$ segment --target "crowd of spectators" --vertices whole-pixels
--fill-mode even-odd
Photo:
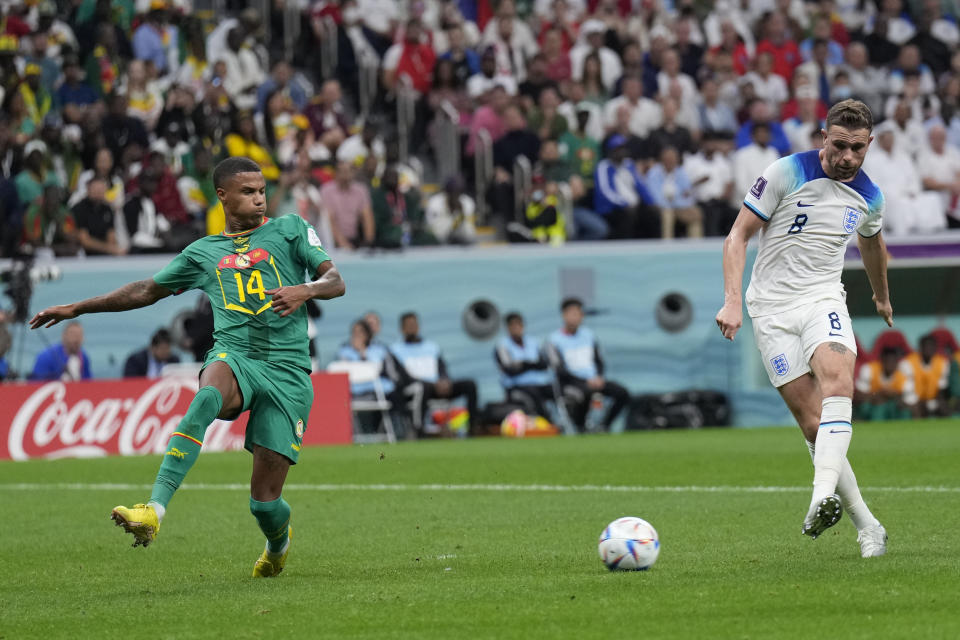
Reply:
[[[854,399],[857,418],[867,420],[884,420],[947,416],[960,411],[960,348],[951,332],[942,327],[920,337],[915,351],[899,331],[892,330],[878,336],[871,352],[862,351],[858,355],[858,368]]]
[[[783,154],[816,148],[828,106],[851,96],[866,101],[880,124],[866,167],[887,195],[887,231],[903,235],[960,226],[960,31],[955,0],[775,0],[696,2],[689,0],[323,0],[273,3],[265,16],[239,2],[226,2],[227,15],[214,15],[187,0],[32,0],[0,4],[0,251],[5,255],[46,246],[58,255],[170,252],[224,225],[211,180],[212,168],[221,157],[244,154],[259,163],[268,182],[270,214],[298,213],[314,224],[327,244],[344,249],[475,242],[483,237],[560,243],[564,240],[719,235],[728,230],[744,192],[766,164]],[[451,116],[462,141],[462,167],[438,185],[434,151],[440,144],[440,120]],[[493,172],[483,193],[475,193],[474,159],[490,136]],[[399,145],[396,103],[401,95],[415,106]],[[285,48],[284,11],[299,14],[299,37]],[[362,69],[376,71],[376,90],[361,99]],[[529,162],[530,180],[516,184],[515,164],[521,156]]]

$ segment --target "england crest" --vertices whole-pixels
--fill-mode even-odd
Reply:
[[[857,209],[850,207],[846,207],[844,213],[844,218],[843,222],[844,230],[848,233],[853,233],[857,228],[861,213]]]
[[[775,373],[779,376],[785,375],[789,370],[789,364],[785,355],[786,354],[781,354],[770,360]]]

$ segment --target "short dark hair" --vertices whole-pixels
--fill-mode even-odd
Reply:
[[[237,174],[251,172],[261,172],[260,166],[254,161],[247,157],[241,156],[228,158],[218,163],[213,172],[213,181],[215,189],[220,189],[225,181]]]
[[[351,327],[351,331],[353,327],[360,327],[365,336],[365,343],[368,347],[371,342],[373,337],[373,333],[371,328],[367,322],[361,318],[354,321]]]
[[[583,305],[582,300],[576,297],[568,297],[563,299],[560,306],[561,312],[572,306],[576,306],[582,309]]]
[[[828,112],[826,120],[826,128],[829,132],[830,127],[834,125],[850,130],[865,129],[872,132],[873,126],[873,116],[868,106],[858,99],[846,99],[833,105]]]
[[[150,346],[154,347],[160,344],[172,344],[172,339],[170,331],[165,328],[159,328],[153,335],[150,342]]]
[[[400,324],[402,325],[408,318],[412,318],[417,319],[418,317],[416,313],[412,311],[408,311],[400,314]]]
[[[513,321],[518,320],[522,322],[524,320],[521,314],[515,311],[511,311],[505,315],[504,320],[505,326],[509,326]]]
[[[880,355],[881,359],[890,356],[900,357],[900,349],[896,347],[891,345],[886,345],[881,351]]]

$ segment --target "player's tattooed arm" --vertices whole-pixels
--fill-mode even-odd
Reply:
[[[172,294],[170,290],[157,284],[153,279],[149,278],[144,280],[132,282],[109,293],[67,305],[56,305],[48,308],[36,314],[30,322],[31,328],[50,327],[65,319],[71,319],[83,314],[105,312],[113,312],[124,311],[148,306]]]
[[[326,260],[317,267],[317,279],[305,284],[281,287],[264,292],[272,298],[272,310],[284,317],[294,312],[308,299],[330,299],[342,296],[345,292],[345,283],[332,261]]]

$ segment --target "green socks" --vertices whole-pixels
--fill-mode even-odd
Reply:
[[[268,502],[261,502],[250,497],[250,509],[267,539],[267,551],[275,554],[283,551],[288,539],[288,529],[290,521],[291,508],[282,497]]]
[[[216,418],[222,407],[222,396],[215,387],[205,386],[198,391],[177,429],[171,437],[153,488],[149,502],[157,504],[165,509],[173,495],[196,460],[201,450],[203,437],[207,428]]]

